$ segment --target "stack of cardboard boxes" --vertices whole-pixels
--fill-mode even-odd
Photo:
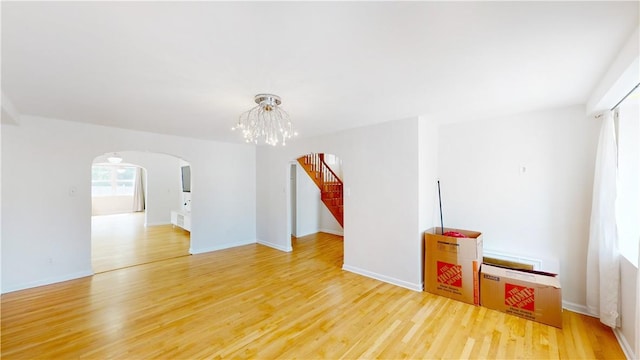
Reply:
[[[485,307],[557,327],[562,329],[562,303],[559,279],[553,274],[529,270],[520,270],[483,262],[482,246],[483,242],[481,232],[444,228],[444,233],[457,232],[466,237],[444,236],[441,228],[433,228],[425,232],[424,240],[425,258],[424,271],[425,291],[468,303]]]

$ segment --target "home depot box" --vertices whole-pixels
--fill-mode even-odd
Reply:
[[[424,269],[425,291],[444,296],[461,301],[476,305],[480,305],[479,290],[479,269],[482,262],[482,236],[480,232],[456,229],[444,228],[444,232],[455,231],[467,236],[466,238],[443,236],[441,228],[433,228],[426,231],[424,239],[425,245],[425,265]]]
[[[559,280],[556,276],[546,275],[542,273],[525,271],[499,267],[486,264],[482,264],[481,271],[481,304],[485,307],[560,328],[562,328],[562,305],[561,288]]]

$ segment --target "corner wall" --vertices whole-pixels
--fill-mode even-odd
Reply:
[[[595,158],[599,125],[599,120],[586,117],[584,106],[573,106],[480,121],[440,126],[439,165],[445,226],[481,231],[484,235],[484,247],[498,252],[523,255],[544,260],[550,267],[548,271],[559,272],[565,306],[585,313],[586,295],[585,265],[588,240]]]
[[[418,212],[420,247],[421,245],[421,254],[424,254],[424,248],[423,233],[427,230],[439,224],[439,213],[437,188],[438,174],[438,153],[439,135],[438,126],[435,120],[427,117],[420,117],[418,124],[418,143],[419,155],[418,159],[419,175],[419,182],[418,186],[419,192],[419,203]],[[424,255],[421,259],[422,268],[424,266]],[[424,279],[422,281],[424,287]]]
[[[297,223],[295,227],[296,231],[295,236],[299,237],[319,232],[320,220],[320,211],[323,204],[320,198],[320,191],[317,186],[301,166],[296,165],[296,188],[292,191],[296,191],[296,214],[295,218]]]
[[[633,354],[634,350],[639,347],[635,344],[637,337],[635,333],[635,321],[640,321],[640,314],[636,314],[636,300],[637,292],[636,288],[638,272],[637,267],[626,258],[622,256],[620,262],[621,270],[620,277],[621,281],[620,308],[620,327],[615,330],[623,348],[630,358],[638,358],[638,354]]]
[[[257,231],[259,242],[283,250],[290,250],[290,239],[288,233],[290,217],[287,211],[290,162],[307,153],[331,153],[342,159],[345,195],[344,202],[344,269],[418,291],[422,290],[422,260],[420,231],[418,221],[418,118],[411,118],[343,131],[339,133],[290,141],[285,148],[279,147],[260,146],[257,150],[257,215]]]
[[[62,281],[92,274],[91,261],[91,196],[90,191],[91,173],[90,168],[94,157],[116,149],[171,154],[188,160],[193,166],[192,182],[193,188],[191,252],[198,253],[255,242],[256,209],[255,204],[255,150],[253,146],[213,142],[84,124],[38,117],[22,116],[19,125],[2,125],[2,253],[2,293],[10,291]]]

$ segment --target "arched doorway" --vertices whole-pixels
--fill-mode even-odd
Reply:
[[[92,264],[94,273],[98,273],[175,257],[189,255],[190,231],[171,225],[172,212],[190,213],[190,193],[183,190],[191,191],[183,178],[183,167],[189,167],[188,163],[176,157],[164,154],[133,151],[125,151],[97,156],[92,163],[92,213],[91,222]]]
[[[289,228],[291,236],[291,247],[295,249],[297,239],[316,234],[322,233],[339,237],[342,241],[344,233],[343,227],[344,223],[343,185],[342,178],[342,162],[336,155],[321,153],[311,153],[299,157],[290,163],[289,170],[289,191],[290,201],[288,202]]]

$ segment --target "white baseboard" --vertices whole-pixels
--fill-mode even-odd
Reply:
[[[36,287],[43,286],[66,281],[72,280],[89,276],[91,276],[95,273],[91,270],[86,270],[78,272],[55,277],[48,278],[41,280],[20,284],[10,285],[6,288],[2,288],[2,294]]]
[[[257,242],[254,240],[248,240],[242,241],[237,242],[227,243],[201,248],[195,248],[191,247],[189,250],[190,254],[194,255],[209,252],[221,250],[235,247],[247,245],[251,244],[255,244]]]
[[[624,335],[620,330],[620,328],[617,328],[613,330],[613,331],[625,355],[627,359],[638,359],[638,357],[635,357],[634,351],[628,342]]]
[[[329,229],[320,229],[317,231],[326,233],[340,236],[344,236],[344,231]]]
[[[319,230],[317,231],[303,233],[291,234],[295,237],[302,237],[314,234],[316,234]]]
[[[273,248],[282,251],[286,252],[290,252],[293,250],[291,246],[291,243],[289,242],[288,246],[285,246],[278,244],[273,243],[258,239],[257,242],[259,244]]]
[[[562,307],[565,309],[584,315],[591,316],[593,317],[594,315],[589,313],[587,308],[586,305],[579,304],[563,300],[562,303]]]
[[[416,291],[423,291],[423,284],[417,284],[408,282],[379,274],[366,270],[356,267],[344,264],[342,268],[344,270],[352,272],[357,274],[375,279],[384,282],[388,283],[405,288]]]

